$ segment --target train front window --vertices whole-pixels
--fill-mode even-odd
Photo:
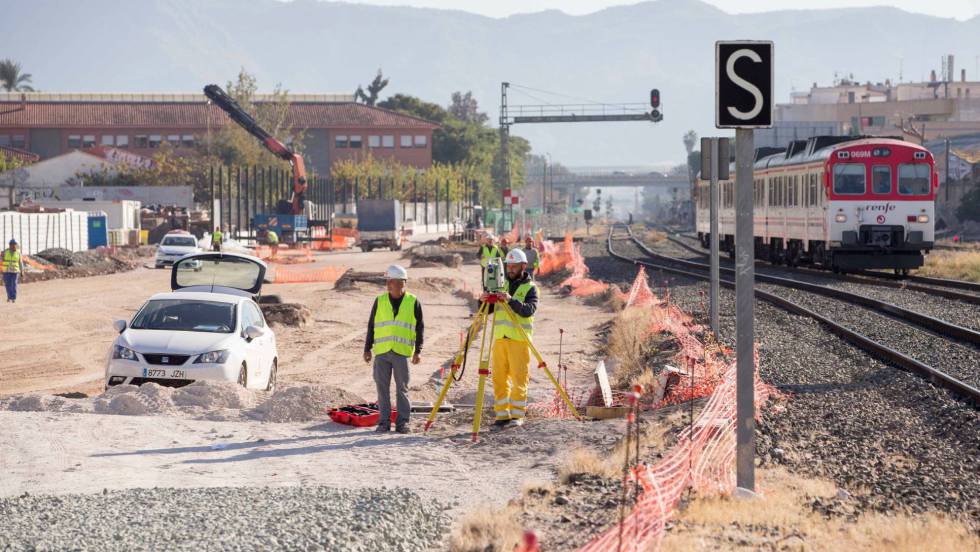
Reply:
[[[874,166],[872,170],[872,189],[874,194],[890,194],[892,189],[891,174],[890,166]]]
[[[899,166],[898,185],[900,194],[907,195],[927,195],[930,191],[930,168],[928,164],[922,163],[917,164],[903,164]]]
[[[834,166],[834,191],[836,194],[853,195],[860,195],[865,193],[866,189],[866,169],[863,164],[851,163],[842,163]]]

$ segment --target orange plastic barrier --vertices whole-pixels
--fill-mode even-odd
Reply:
[[[271,247],[264,245],[255,246],[255,255],[261,259],[270,263],[285,264],[311,263],[315,261],[312,254],[312,250],[307,247],[303,247],[296,249],[291,249],[284,246],[280,245],[275,257],[273,259]]]
[[[288,265],[284,266],[275,266],[273,272],[272,279],[274,283],[331,283],[335,282],[347,271],[348,267],[341,266],[315,267]]]

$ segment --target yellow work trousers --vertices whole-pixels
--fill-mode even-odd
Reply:
[[[527,390],[529,379],[528,369],[530,357],[528,342],[502,338],[494,342],[492,354],[492,374],[495,400],[494,409],[497,420],[520,419],[524,418],[527,404]]]

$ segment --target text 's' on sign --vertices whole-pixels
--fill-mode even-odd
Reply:
[[[769,41],[717,41],[716,46],[716,128],[763,128],[772,126],[773,114],[773,43]]]

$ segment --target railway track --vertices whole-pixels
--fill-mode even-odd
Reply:
[[[763,300],[787,311],[814,319],[830,331],[861,349],[889,363],[919,375],[938,386],[949,390],[975,405],[980,407],[980,389],[964,380],[968,377],[973,380],[980,379],[977,369],[975,351],[967,352],[967,367],[972,352],[973,363],[973,373],[951,375],[873,338],[863,334],[810,308],[757,287],[755,291],[756,298]],[[710,279],[707,273],[708,265],[680,259],[674,259],[653,253],[627,229],[626,238],[655,260],[647,260],[630,257],[616,252],[613,246],[615,228],[611,227],[607,239],[607,251],[613,258],[692,279],[706,281]],[[978,337],[977,332],[891,305],[887,310],[889,315],[908,324],[923,328],[939,337],[955,339],[976,344]],[[784,278],[772,277],[771,284],[788,286],[809,293],[814,293],[840,301],[853,302],[874,308],[881,308],[874,303],[888,304],[831,288]],[[734,289],[734,282],[723,277],[720,282],[723,287]],[[757,279],[764,275],[755,274]]]
[[[909,290],[976,305],[980,305],[980,284],[966,281],[941,279],[918,276],[909,276],[903,277],[875,271],[861,271],[851,275],[834,274],[828,271],[814,268],[793,268],[780,266],[779,269],[799,274],[813,274],[843,282],[887,288]],[[684,242],[673,235],[667,229],[667,239],[676,245],[695,254],[706,257],[708,253],[703,249]],[[760,261],[759,266],[767,268],[776,266]],[[681,234],[675,234],[688,239],[697,240],[697,238]]]

